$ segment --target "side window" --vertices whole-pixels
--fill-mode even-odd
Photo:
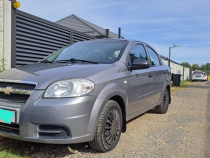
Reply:
[[[160,64],[160,63],[159,59],[157,55],[154,51],[155,50],[153,50],[149,47],[145,46],[147,47],[147,50],[149,54],[152,64],[152,65],[157,66],[161,65]]]
[[[145,50],[143,45],[139,44],[137,44],[133,46],[130,52],[130,56],[131,62],[132,63],[134,59],[141,59],[148,60],[148,58]]]

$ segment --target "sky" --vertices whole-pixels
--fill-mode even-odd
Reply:
[[[200,66],[203,64],[210,63],[210,0],[105,0],[32,0],[19,0],[21,4],[20,10],[54,22],[70,15],[74,14],[101,27],[109,29],[113,32],[118,33],[118,27],[121,27],[122,31],[122,36],[127,39],[139,40],[149,44],[160,54],[168,57],[169,51],[169,47],[174,44],[181,45],[180,47],[172,48],[171,55],[171,59],[179,63],[188,62],[191,64],[199,64]]]

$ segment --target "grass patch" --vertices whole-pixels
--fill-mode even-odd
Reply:
[[[28,156],[24,156],[24,147],[22,143],[17,143],[20,141],[13,141],[13,140],[1,137],[0,138],[0,158],[18,158],[22,157],[26,158]]]
[[[64,145],[51,144],[47,144],[33,143],[15,140],[7,138],[1,137],[0,138],[0,158],[45,158],[64,157],[70,157],[74,154],[76,154],[82,152],[89,152],[89,151],[93,152],[93,151],[88,145],[88,148],[83,147],[88,144],[83,144],[85,143],[68,145],[62,144]]]
[[[172,94],[173,93],[177,91],[181,90],[185,88],[193,82],[189,81],[181,81],[180,86],[181,87],[172,86],[171,89]]]
[[[0,158],[26,158],[28,157],[24,157],[18,154],[19,153],[14,153],[10,151],[4,151],[0,152]]]

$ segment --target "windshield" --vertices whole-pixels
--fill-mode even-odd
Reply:
[[[51,55],[44,60],[47,61],[51,62],[62,61],[73,61],[70,59],[75,59],[83,61],[89,61],[99,63],[113,63],[118,60],[124,49],[127,44],[127,42],[125,41],[97,41],[91,42],[93,41],[89,42],[80,42],[67,47],[59,50]]]

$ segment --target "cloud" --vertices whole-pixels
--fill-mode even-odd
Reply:
[[[75,14],[82,18],[102,27],[108,28],[112,31],[117,32],[118,27],[122,27],[122,36],[129,39],[134,39],[144,41],[155,47],[162,54],[167,56],[168,52],[168,47],[173,44],[182,44],[184,47],[173,49],[172,56],[178,62],[187,61],[201,64],[210,61],[209,57],[210,43],[210,4],[209,0],[176,0],[172,1],[166,0],[134,0],[130,1],[126,0],[118,0],[114,1],[108,0],[107,1],[101,0],[61,0],[57,1],[45,0],[21,0],[21,7],[20,9],[27,12],[51,21],[56,21],[72,14]]]

